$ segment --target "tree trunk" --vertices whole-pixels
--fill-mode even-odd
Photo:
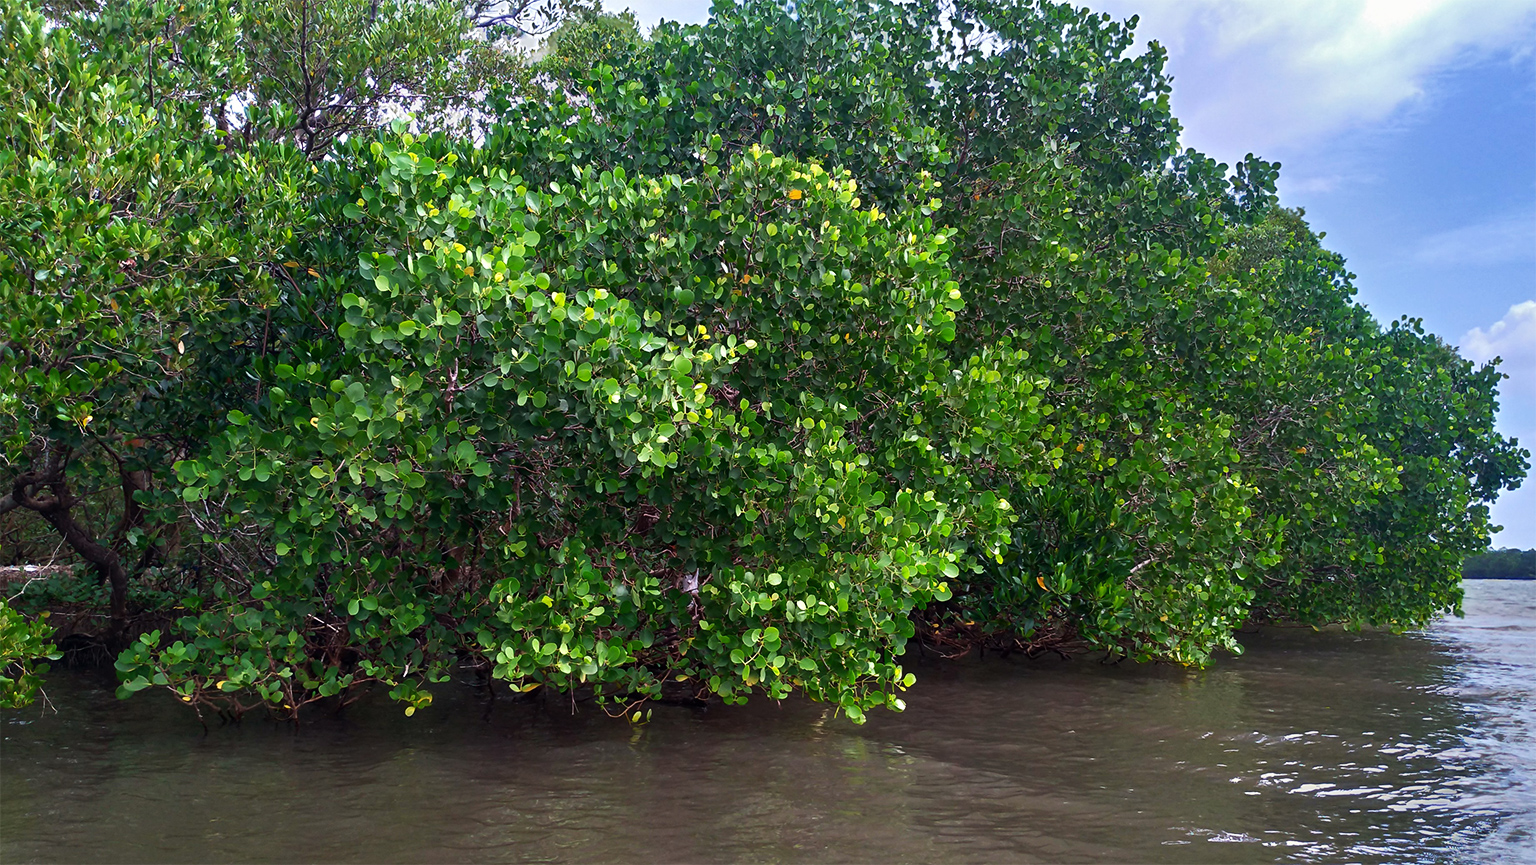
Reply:
[[[113,546],[120,550],[127,540],[127,535],[130,530],[140,526],[143,520],[143,510],[136,498],[137,493],[147,491],[149,487],[149,472],[141,470],[135,471],[120,467],[120,475],[123,504],[123,511],[121,519],[113,534]]]
[[[96,567],[111,586],[110,614],[112,635],[119,638],[126,629],[127,613],[126,597],[128,576],[117,551],[96,541],[70,512],[76,501],[65,479],[68,451],[55,449],[49,455],[43,471],[24,472],[14,480],[12,489],[7,498],[19,506],[35,512],[51,524],[74,552]],[[125,472],[124,482],[125,494],[130,483]],[[137,501],[129,506],[137,511]]]
[[[127,616],[126,597],[128,578],[118,553],[114,550],[95,541],[73,517],[68,508],[58,508],[46,511],[39,511],[40,515],[54,527],[75,552],[87,561],[96,566],[111,587],[110,613],[111,619],[111,631],[114,636],[120,636],[125,629]]]

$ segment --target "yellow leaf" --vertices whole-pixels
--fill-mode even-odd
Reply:
[[[405,715],[408,717],[414,715],[416,708],[415,706],[407,706],[404,711]]]
[[[788,192],[788,197],[792,200],[800,200],[803,194],[801,190],[797,189],[790,189]]]
[[[1037,577],[1037,582],[1042,590],[1050,591],[1042,577]]]
[[[308,274],[313,277],[318,277],[319,273],[313,268],[308,268],[307,271]]]

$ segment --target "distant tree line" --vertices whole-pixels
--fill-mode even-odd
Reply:
[[[627,715],[671,689],[732,701],[802,692],[860,720],[914,684],[900,659],[914,641],[938,651],[1079,649],[1200,666],[1231,650],[1244,622],[1277,620],[1409,628],[1460,605],[1462,561],[1488,544],[1488,503],[1523,479],[1529,453],[1495,431],[1499,369],[1470,362],[1414,319],[1381,324],[1359,305],[1345,264],[1274,191],[1279,166],[1251,156],[1233,167],[1180,147],[1161,46],[1136,47],[1135,23],[1035,0],[719,2],[709,23],[640,33],[633,20],[574,3],[440,0],[73,0],[0,10],[0,508],[7,544],[69,553],[78,574],[37,583],[0,614],[8,702],[26,699],[28,665],[49,653],[48,604],[99,617],[126,694],[161,688],[200,710],[281,714],[378,684],[414,714],[455,671],[501,688],[566,692]],[[536,56],[518,46],[549,32]]]
[[[1536,550],[1520,550],[1513,547],[1490,551],[1470,557],[1463,567],[1463,577],[1469,579],[1536,579]]]

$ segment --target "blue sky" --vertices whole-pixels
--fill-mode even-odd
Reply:
[[[1381,321],[1412,315],[1477,361],[1503,357],[1501,431],[1536,445],[1536,49],[1536,0],[1089,0],[1090,7],[1122,17],[1141,15],[1139,34],[1169,48],[1175,113],[1185,125],[1184,143],[1230,163],[1251,152],[1283,164],[1280,187],[1283,204],[1304,207],[1312,226],[1327,233],[1326,245],[1346,256],[1363,301]],[[1495,505],[1496,546],[1536,547],[1536,483],[1536,478]],[[610,8],[632,8],[647,26],[662,18],[696,23],[708,17],[708,0],[606,0]]]

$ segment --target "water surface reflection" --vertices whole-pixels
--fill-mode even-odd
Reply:
[[[650,724],[635,729],[590,710],[571,716],[566,706],[500,703],[490,714],[467,692],[444,693],[435,706],[410,720],[383,702],[354,707],[345,718],[315,717],[298,730],[255,720],[204,735],[194,719],[168,700],[114,701],[108,685],[56,674],[49,687],[59,712],[6,711],[0,779],[0,859],[7,861],[588,861],[1449,862],[1536,859],[1533,732],[1536,691],[1536,583],[1469,583],[1468,616],[1407,637],[1272,630],[1246,636],[1247,654],[1203,671],[1051,661],[916,665],[920,681],[902,715],[880,714],[858,728],[804,701],[702,710],[661,707]]]

